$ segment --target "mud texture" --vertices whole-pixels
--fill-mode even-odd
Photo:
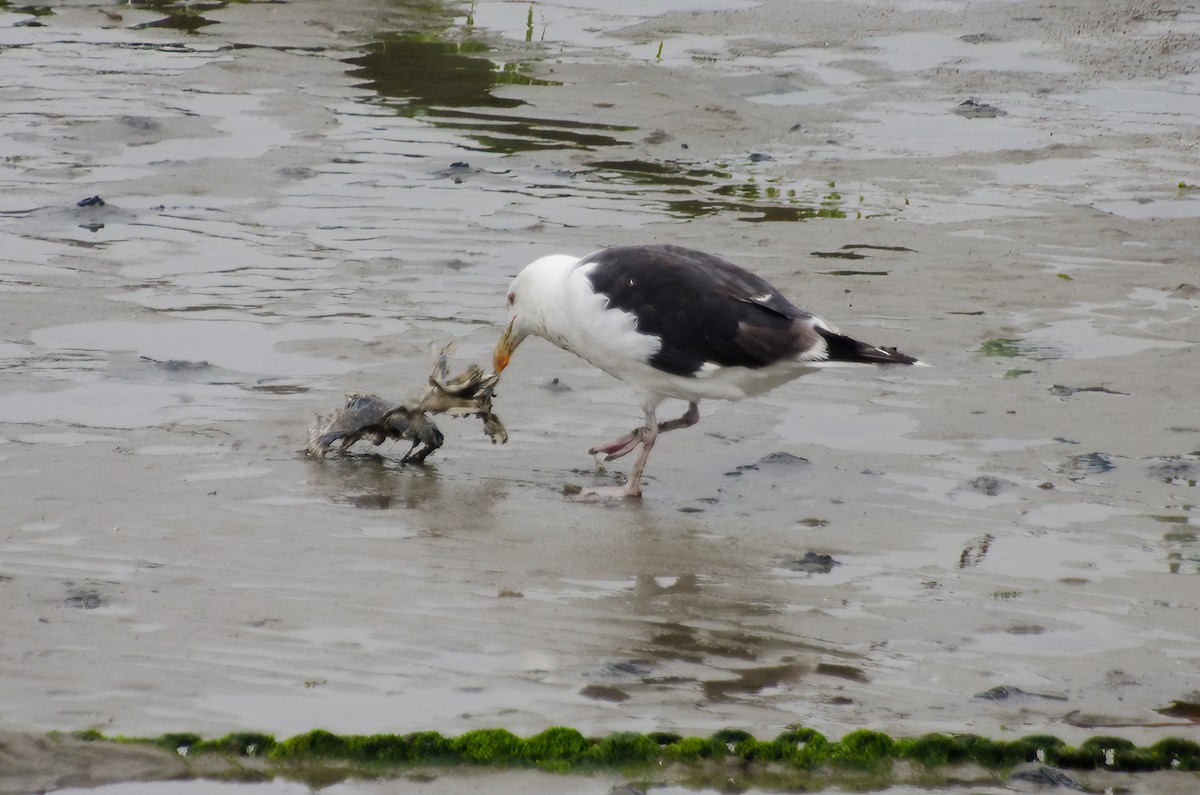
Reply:
[[[97,729],[108,735],[443,731],[504,727],[524,737],[561,724],[592,734],[663,731],[702,736],[734,726],[768,738],[797,723],[836,739],[864,727],[897,736],[964,731],[1002,740],[1048,732],[1072,744],[1109,734],[1143,745],[1196,733],[1200,685],[1200,385],[1197,242],[1200,187],[1200,15],[1194,3],[1100,0],[1088,3],[650,0],[627,12],[589,3],[408,4],[300,1],[202,6],[55,4],[52,15],[0,8],[0,505],[1,726],[25,743],[16,791],[41,788],[63,761],[43,733]],[[403,395],[425,383],[431,345],[456,344],[455,360],[486,362],[503,325],[505,285],[536,256],[636,242],[671,242],[715,252],[758,271],[799,303],[855,335],[917,355],[933,368],[822,373],[742,404],[702,404],[700,425],[662,437],[650,462],[644,500],[618,505],[576,503],[563,490],[619,482],[621,467],[599,473],[585,450],[640,421],[628,389],[548,344],[522,345],[494,398],[511,438],[493,447],[473,419],[439,422],[447,444],[423,466],[402,465],[406,442],[332,461],[302,455],[309,421],[350,394]],[[126,781],[130,771],[83,756],[81,786]]]

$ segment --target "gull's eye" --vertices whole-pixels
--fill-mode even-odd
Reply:
[[[514,292],[509,292],[507,295],[507,305],[512,306],[514,302],[516,297]]]

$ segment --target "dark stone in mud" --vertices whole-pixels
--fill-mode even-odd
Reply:
[[[204,370],[211,369],[212,365],[206,361],[194,361],[173,359],[165,360],[156,360],[145,357],[141,357],[144,361],[148,361],[152,363],[157,367],[172,373],[179,373],[200,371]]]
[[[1017,766],[1010,775],[1009,782],[1017,782],[1034,785],[1043,788],[1063,788],[1075,790],[1083,790],[1083,786],[1075,779],[1060,769],[1040,762],[1029,762]]]
[[[77,206],[82,207],[91,207],[96,206],[103,207],[106,203],[98,194],[87,198],[77,201]]]
[[[1167,457],[1159,460],[1147,468],[1147,473],[1150,477],[1168,483],[1179,481],[1194,481],[1200,479],[1200,465],[1193,459],[1182,457]]]
[[[764,467],[779,468],[795,466],[811,463],[807,459],[786,452],[778,451],[765,456],[755,463],[740,465],[733,471],[725,473],[726,476],[737,477],[748,471],[758,471]]]
[[[822,662],[817,665],[815,669],[815,674],[825,675],[861,683],[866,683],[870,681],[864,672],[858,667],[843,664],[827,663]]]
[[[1104,386],[1084,387],[1072,387],[1055,384],[1050,389],[1051,394],[1060,397],[1070,397],[1078,393],[1087,392],[1115,395],[1129,396],[1127,393],[1112,390]]]
[[[95,609],[103,605],[99,592],[93,589],[77,589],[70,592],[65,601],[66,606],[85,610]]]
[[[830,572],[834,566],[842,564],[828,555],[809,551],[801,558],[788,561],[782,565],[793,571],[822,574]]]
[[[769,454],[758,461],[758,465],[777,466],[796,466],[810,463],[808,459],[785,452],[780,451]]]
[[[629,694],[618,688],[610,686],[600,685],[587,685],[580,692],[581,695],[591,699],[616,703],[624,702],[630,698]]]
[[[1007,115],[1006,112],[988,104],[979,102],[973,98],[964,101],[952,111],[956,114],[968,118],[994,118]]]
[[[999,494],[1012,484],[1006,481],[990,476],[980,476],[968,482],[968,486],[974,491],[987,496],[995,496]]]
[[[1073,480],[1081,479],[1094,474],[1099,474],[1113,470],[1116,466],[1108,455],[1097,452],[1069,456],[1059,468],[1060,472]]]
[[[314,169],[306,167],[286,167],[279,169],[278,173],[285,178],[297,180],[306,180],[317,176],[319,172]]]
[[[1018,687],[1001,685],[977,694],[973,698],[996,701],[1011,699],[1036,698],[1064,701],[1068,699],[1064,696],[1026,692]]]
[[[126,115],[118,118],[119,122],[127,127],[140,132],[156,132],[160,130],[161,126],[157,121],[152,118],[143,116],[132,116]]]
[[[1046,628],[1035,624],[1019,624],[1008,627],[1005,631],[1009,634],[1018,635],[1036,635],[1046,633]]]
[[[614,674],[641,677],[649,675],[652,670],[650,666],[641,661],[630,660],[630,661],[615,662],[607,666],[608,671]]]

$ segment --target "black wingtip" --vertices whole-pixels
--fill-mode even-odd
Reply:
[[[911,365],[919,363],[916,358],[900,352],[894,347],[881,347],[868,344],[847,336],[818,328],[818,332],[827,342],[828,361],[877,364],[900,364]]]

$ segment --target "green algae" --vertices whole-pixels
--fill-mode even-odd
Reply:
[[[302,776],[351,775],[355,766],[379,773],[380,769],[462,765],[498,768],[537,768],[562,774],[602,770],[649,771],[668,765],[700,777],[711,774],[716,766],[737,765],[746,775],[797,776],[825,775],[843,781],[853,777],[864,790],[886,785],[897,762],[909,762],[926,775],[948,766],[974,764],[996,773],[1035,759],[1065,769],[1135,772],[1162,770],[1200,771],[1200,743],[1180,737],[1165,738],[1149,746],[1139,746],[1124,737],[1095,736],[1074,747],[1051,735],[1033,735],[1005,742],[971,734],[928,734],[913,738],[894,738],[877,730],[859,729],[834,742],[812,729],[797,726],[770,740],[760,740],[742,729],[726,729],[707,737],[684,737],[676,734],[619,732],[592,739],[569,727],[553,727],[525,739],[506,729],[477,729],[452,738],[433,731],[404,734],[340,735],[318,729],[280,741],[263,733],[240,732],[209,740],[192,733],[170,733],[152,738],[107,737],[94,729],[73,735],[90,743],[107,741],[151,745],[186,757],[204,754],[258,758],[261,763]]]
[[[53,16],[55,12],[52,8],[45,6],[28,5],[24,6],[15,6],[5,0],[0,0],[0,11],[7,11],[21,14],[25,14],[34,17]]]
[[[1022,355],[1027,351],[1020,340],[1012,338],[994,338],[983,342],[980,347],[980,352],[983,356],[994,357],[1016,357]]]
[[[836,191],[800,199],[794,187],[784,191],[777,186],[764,184],[778,181],[781,177],[734,174],[727,163],[719,161],[707,166],[675,160],[597,160],[586,164],[595,179],[606,182],[662,188],[663,198],[645,197],[674,217],[690,220],[712,215],[732,213],[745,222],[794,222],[821,218],[831,219],[862,218],[862,212],[845,210],[842,195]]]
[[[474,40],[454,41],[433,34],[406,32],[382,37],[363,46],[360,54],[345,60],[355,68],[351,75],[363,81],[362,85],[383,96],[403,100],[398,109],[402,115],[419,118],[442,108],[470,107],[511,108],[525,104],[522,100],[495,96],[492,92],[497,85],[549,86],[558,84],[528,76],[515,64],[498,64],[481,55],[488,49],[485,43]]]
[[[482,729],[467,732],[453,741],[452,745],[465,761],[476,764],[505,765],[519,761],[526,756],[525,741],[505,729]]]
[[[889,736],[880,732],[864,729],[854,731],[847,735],[838,743],[831,746],[830,761],[836,764],[847,766],[862,770],[876,770],[891,763],[895,755],[895,741]]]

